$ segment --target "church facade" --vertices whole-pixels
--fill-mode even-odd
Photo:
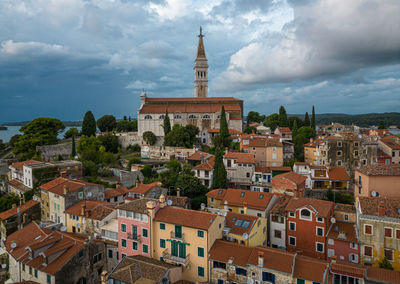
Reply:
[[[201,29],[200,31],[196,58],[194,64],[194,72],[195,78],[194,82],[195,96],[191,98],[149,98],[144,91],[140,97],[140,107],[138,111],[138,133],[141,137],[145,131],[152,131],[157,137],[164,137],[163,122],[167,111],[172,125],[179,124],[184,126],[189,124],[197,126],[201,132],[210,129],[219,128],[221,108],[224,107],[229,128],[242,132],[243,124],[243,101],[232,97],[208,97],[208,64],[204,46],[203,35]]]

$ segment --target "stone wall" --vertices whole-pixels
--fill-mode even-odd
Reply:
[[[122,133],[118,133],[114,134],[118,137],[119,144],[120,144],[122,149],[126,149],[128,146],[137,144],[141,146],[142,144],[142,139],[138,134],[138,132],[120,132]]]
[[[52,161],[60,156],[64,159],[68,159],[71,155],[72,151],[72,144],[66,144],[49,145],[41,146],[36,146],[36,151],[40,152],[41,157],[47,161]]]

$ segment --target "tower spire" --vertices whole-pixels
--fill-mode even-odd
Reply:
[[[206,56],[203,39],[204,36],[202,32],[202,28],[200,25],[200,32],[198,36],[199,38],[196,57],[194,65],[195,77],[194,83],[195,87],[195,97],[203,98],[208,96],[208,62]]]

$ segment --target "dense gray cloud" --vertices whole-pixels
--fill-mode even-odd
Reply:
[[[338,0],[303,1],[186,0],[129,1],[119,0],[27,0],[23,1],[3,0],[0,4],[0,122],[31,119],[37,116],[52,116],[64,119],[81,119],[86,110],[91,109],[98,116],[108,113],[121,117],[125,115],[135,116],[142,88],[151,96],[193,96],[193,62],[196,50],[198,29],[201,24],[206,35],[205,44],[210,67],[210,96],[236,96],[245,100],[245,109],[269,113],[284,104],[291,113],[309,111],[310,105],[315,104],[318,112],[345,112],[349,113],[398,110],[400,106],[400,57],[400,2],[393,0],[342,1]],[[350,102],[343,106],[343,100]]]

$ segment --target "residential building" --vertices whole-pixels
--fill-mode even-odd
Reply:
[[[113,269],[108,277],[108,284],[119,284],[124,283],[128,284],[141,283],[148,283],[161,284],[176,283],[182,280],[182,268],[174,265],[168,264],[162,261],[144,257],[140,255],[128,256],[121,261],[115,269]]]
[[[294,159],[294,143],[290,142],[286,140],[284,140],[282,141],[283,149],[283,162],[289,161],[293,159]]]
[[[183,271],[182,278],[187,281],[196,282],[205,282],[210,280],[210,269],[208,258],[208,253],[216,240],[222,238],[222,231],[224,227],[224,217],[206,212],[189,210],[176,207],[166,206],[164,202],[160,202],[160,209],[154,214],[153,231],[152,236],[154,248],[153,258],[162,260],[168,263],[182,266]]]
[[[9,268],[10,278],[12,282],[32,281],[51,284],[60,283],[98,283],[100,280],[100,275],[105,263],[104,256],[104,246],[102,242],[92,240],[77,234],[54,231],[42,228],[34,222],[15,232],[8,237],[5,243],[6,249],[9,255]]]
[[[0,213],[0,223],[1,243],[2,248],[6,239],[9,235],[13,233],[27,225],[33,221],[40,221],[40,203],[33,200],[31,200],[17,207],[14,203],[11,209],[5,211]]]
[[[329,260],[334,256],[336,259],[344,262],[359,263],[359,244],[357,236],[357,227],[356,223],[343,221],[336,221],[332,224],[327,233],[327,257]]]
[[[268,135],[247,134],[243,134],[240,136],[241,144],[241,150],[247,153],[253,154],[254,156],[256,166],[264,167],[269,166],[283,166],[283,145],[279,138]]]
[[[112,189],[106,189],[104,192],[104,200],[108,202],[111,202],[119,204],[124,202],[125,201],[125,197],[128,195],[129,191],[126,187],[122,187],[117,185],[117,187]]]
[[[338,221],[342,221],[356,223],[357,216],[356,212],[356,208],[354,204],[345,204],[337,203],[335,204],[334,213],[334,218]]]
[[[400,145],[395,139],[388,137],[386,137],[379,140],[378,141],[378,145],[379,149],[383,151],[386,154],[391,157],[391,160],[393,164],[400,164]]]
[[[268,218],[269,212],[275,203],[278,197],[270,193],[261,193],[253,191],[246,190],[232,189],[215,189],[210,191],[206,194],[207,198],[207,210],[211,212],[231,212],[266,218]]]
[[[283,195],[278,198],[275,204],[270,211],[269,222],[269,240],[268,245],[274,248],[286,249],[286,207],[288,203],[292,197],[287,195]]]
[[[213,138],[219,134],[219,128],[211,128],[209,129],[205,129],[200,133],[201,137],[201,143],[204,145],[212,146],[213,142]],[[228,130],[230,137],[232,140],[232,142],[239,142],[240,138],[239,138],[242,133],[238,130],[230,128]]]
[[[270,191],[272,184],[271,185],[272,177],[272,172],[270,167],[258,167],[256,166],[253,174],[252,181],[250,188],[251,191],[264,192],[270,192]]]
[[[358,200],[357,209],[357,224],[361,249],[360,250],[360,263],[373,265],[377,267],[379,262],[386,258],[392,265],[396,271],[400,271],[400,214],[399,210],[400,206],[400,199],[398,198],[368,197],[360,196]]]
[[[298,174],[294,172],[289,172],[277,175],[272,178],[272,190],[271,192],[275,194],[284,194],[292,196],[302,196],[304,191],[305,191],[305,187],[306,177],[300,174]]]
[[[323,143],[324,140],[322,139],[318,139],[314,140],[312,137],[309,142],[305,144],[304,145],[304,159],[305,163],[307,163],[311,165],[318,165],[319,163],[318,159],[320,154],[320,151],[317,151],[318,146]]]
[[[251,215],[228,212],[225,218],[225,227],[223,231],[223,236],[226,240],[246,245],[247,246],[265,246],[267,242],[267,219]]]
[[[26,160],[26,161],[14,163],[9,166],[10,171],[9,172],[8,180],[7,185],[7,192],[13,194],[14,194],[21,198],[24,198],[24,193],[32,189],[33,185],[27,186],[25,184],[24,167],[25,165],[36,164],[40,163],[39,161],[31,160]],[[30,184],[26,182],[28,185]]]
[[[194,167],[193,170],[195,174],[196,177],[199,178],[203,185],[211,189],[213,176],[214,162],[215,157],[211,156],[203,161],[199,164]]]
[[[215,156],[206,152],[199,151],[195,151],[194,153],[187,158],[187,162],[194,167],[195,166],[207,161],[212,157],[214,157]]]
[[[223,160],[225,168],[227,172],[227,176],[229,183],[229,187],[246,188],[250,188],[251,182],[252,177],[255,169],[255,160],[253,154],[236,152],[232,152],[225,154]]]
[[[162,194],[166,195],[167,193],[167,189],[161,187],[162,183],[158,181],[149,184],[145,184],[141,183],[134,187],[128,190],[129,191],[128,196],[132,198],[159,198]]]
[[[67,232],[79,233],[87,235],[92,235],[96,237],[101,237],[101,226],[108,223],[111,220],[117,218],[117,213],[115,208],[117,204],[98,200],[82,200],[65,210],[66,218],[66,226]]]
[[[378,149],[378,153],[377,162],[379,164],[392,164],[392,157],[381,150]]]
[[[80,180],[71,179],[60,177],[40,186],[41,194],[42,218],[44,220],[52,221],[56,223],[60,223],[66,226],[65,210],[83,200],[104,200],[104,186],[102,185],[91,183]]]
[[[291,130],[287,127],[279,127],[279,126],[275,129],[274,134],[275,134],[279,136],[282,140],[291,141],[292,139],[292,134]]]
[[[120,261],[120,256],[118,250],[118,232],[119,228],[118,223],[118,219],[112,219],[100,226],[101,234],[101,239],[104,243],[105,247],[105,253],[107,256],[107,266],[106,270],[111,271],[115,268]]]
[[[355,172],[355,183],[354,192],[355,196],[365,196],[363,197],[372,196],[378,196],[391,198],[394,197],[400,197],[399,187],[400,181],[400,164],[377,164],[375,165],[371,165],[357,169]]]
[[[311,257],[322,259],[326,259],[327,254],[326,249],[326,235],[331,225],[334,212],[334,203],[329,201],[300,197],[298,198],[295,197],[290,199],[285,209],[286,213],[286,247],[288,251],[294,252]]]

